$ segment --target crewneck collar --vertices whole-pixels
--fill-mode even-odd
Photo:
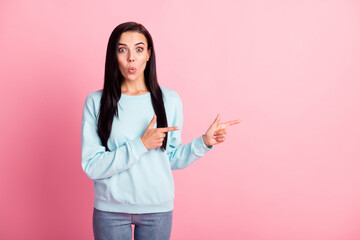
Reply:
[[[139,95],[131,95],[121,94],[121,98],[128,99],[139,99],[146,98],[150,96],[150,92],[147,93]]]

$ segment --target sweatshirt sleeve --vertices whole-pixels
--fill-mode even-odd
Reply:
[[[110,177],[129,168],[137,162],[142,155],[148,151],[142,142],[140,136],[127,142],[123,145],[118,147],[112,151],[106,151],[104,146],[102,146],[101,140],[97,133],[97,124],[94,100],[89,96],[85,99],[81,127],[81,161],[82,169],[90,179],[101,179]]]
[[[182,145],[181,134],[182,129],[183,125],[183,107],[182,102],[179,95],[176,92],[176,100],[175,109],[174,113],[175,113],[174,119],[170,126],[178,126],[179,130],[174,131],[170,131],[168,137],[168,141],[169,143],[167,147],[167,152],[172,170],[185,168],[186,167],[204,155],[213,148],[213,146],[207,147],[204,142],[201,136],[194,139],[190,142],[186,144]]]

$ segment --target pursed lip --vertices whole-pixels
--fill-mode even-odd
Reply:
[[[129,67],[128,70],[136,70],[136,68],[134,67]]]

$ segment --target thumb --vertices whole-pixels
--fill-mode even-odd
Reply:
[[[213,123],[214,124],[218,124],[220,121],[220,115],[219,113]]]
[[[148,129],[154,128],[154,126],[156,122],[157,119],[156,114],[154,114],[152,119],[148,126]]]

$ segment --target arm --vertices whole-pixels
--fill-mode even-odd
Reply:
[[[100,138],[97,133],[97,124],[95,112],[95,107],[93,99],[87,96],[84,106],[81,129],[81,164],[84,171],[90,179],[101,179],[110,177],[129,168],[137,162],[142,155],[148,151],[139,137],[127,142],[123,145],[118,147],[112,151],[105,151],[105,147],[102,144]]]
[[[189,143],[182,145],[181,134],[182,129],[183,125],[183,106],[179,95],[177,95],[176,108],[174,113],[175,115],[171,124],[171,126],[179,126],[179,130],[175,131],[168,132],[168,141],[167,152],[172,170],[184,168],[194,162],[201,157],[205,155],[205,153],[211,150],[214,147],[212,146],[207,147],[204,142],[202,136],[194,139]]]

